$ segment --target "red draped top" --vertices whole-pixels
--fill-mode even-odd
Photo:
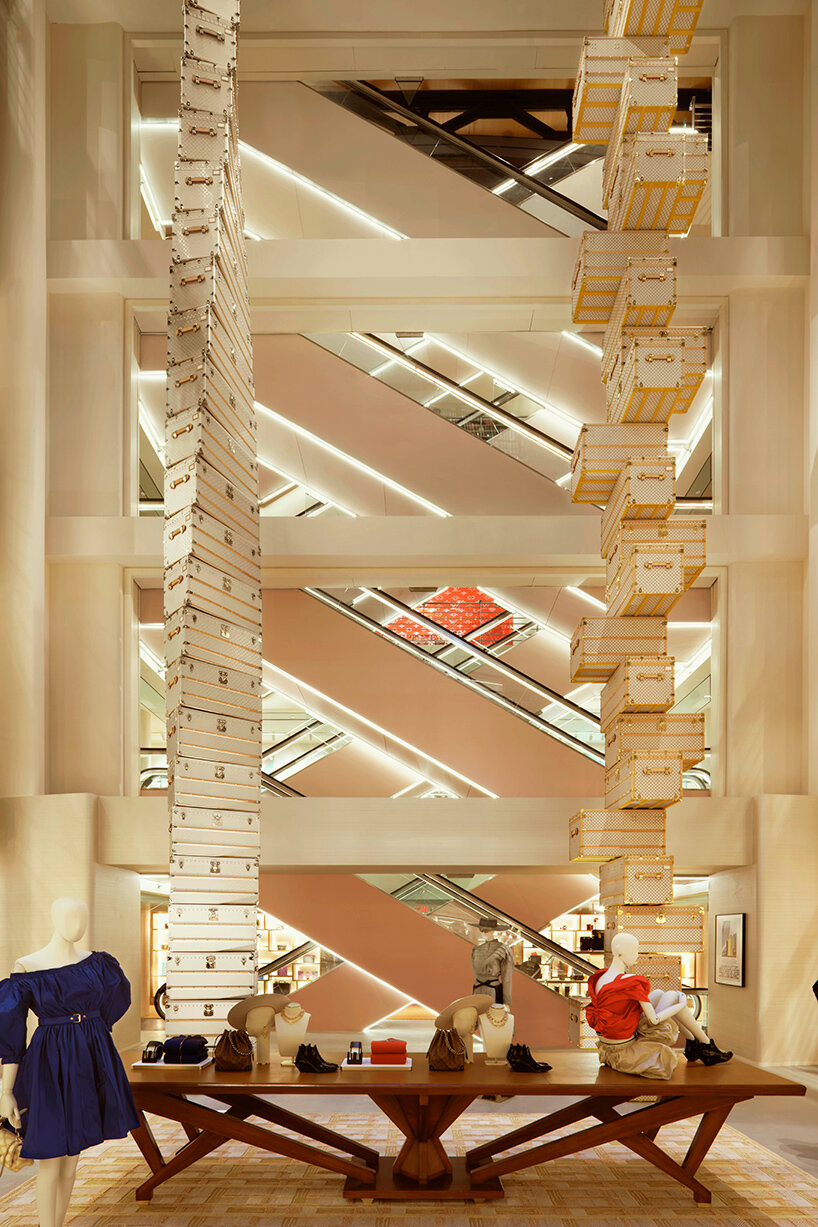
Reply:
[[[597,990],[596,985],[606,969],[601,969],[589,977],[588,988],[591,1002],[585,1009],[585,1019],[602,1039],[625,1040],[632,1037],[642,1016],[641,1002],[649,1001],[650,983],[646,977],[637,974],[625,975],[621,973]]]

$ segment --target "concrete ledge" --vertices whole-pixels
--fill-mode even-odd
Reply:
[[[418,800],[369,798],[323,798],[287,799],[263,798],[261,870],[284,872],[376,872],[415,871],[432,872],[527,871],[564,873],[585,871],[586,867],[568,861],[568,823],[579,808],[601,808],[600,798]],[[751,863],[750,800],[743,798],[688,798],[668,811],[668,852],[675,857],[676,873],[704,874]],[[168,821],[167,800],[164,794],[157,797],[100,797],[99,858],[102,862],[143,872],[168,872]]]

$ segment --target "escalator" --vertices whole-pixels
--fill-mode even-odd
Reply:
[[[574,145],[563,133],[548,133],[552,138],[521,166],[499,153],[464,137],[450,125],[438,123],[416,105],[410,106],[393,92],[386,92],[362,81],[311,83],[311,87],[332,101],[473,181],[520,207],[533,198],[547,207],[540,215],[551,226],[566,233],[579,233],[584,229],[607,229],[607,220],[587,206],[554,188],[553,184],[602,159],[605,151],[603,147]]]
[[[538,628],[522,615],[507,610],[462,636],[382,589],[346,589],[342,595],[322,589],[306,589],[307,594],[436,670],[455,680],[538,731],[567,746],[599,765],[604,765],[599,716],[551,688],[534,680],[499,658],[501,652]],[[365,611],[362,605],[364,598],[370,607],[385,606],[394,614],[409,621],[428,633],[427,637],[412,640]],[[508,629],[491,644],[491,649],[478,646],[474,639],[488,636],[494,622],[503,621]],[[557,710],[547,718],[541,714],[546,706]]]

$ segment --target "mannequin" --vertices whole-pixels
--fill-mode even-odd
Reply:
[[[452,1002],[435,1020],[435,1027],[439,1030],[454,1029],[465,1043],[467,1063],[473,1061],[473,1038],[478,1019],[492,1004],[492,997],[486,993],[471,995]]]
[[[276,1005],[274,1025],[282,1064],[291,1065],[301,1045],[305,1043],[311,1015],[297,1002],[287,997],[281,996],[281,1006]]]
[[[479,922],[479,929],[485,938],[472,950],[472,964],[474,976],[473,993],[480,994],[490,994],[497,1004],[510,1004],[512,995],[513,955],[509,948],[498,938],[496,921],[482,917]]]
[[[680,1055],[672,1046],[681,1031],[687,1036],[684,1055],[688,1061],[701,1060],[707,1065],[728,1061],[733,1054],[721,1052],[691,1014],[684,991],[651,990],[647,979],[631,972],[639,956],[639,943],[634,935],[619,932],[613,939],[611,947],[613,957],[609,969],[592,974],[588,983],[591,1004],[586,1007],[586,1019],[600,1037],[597,1045],[600,1063],[620,1071],[654,1079],[669,1079],[672,1075]]]
[[[140,1125],[124,1070],[110,1036],[110,1027],[130,1006],[130,987],[115,959],[108,954],[80,949],[76,944],[88,927],[88,907],[81,899],[62,897],[54,902],[50,911],[54,929],[48,945],[16,961],[10,978],[0,984],[0,1059],[3,1063],[0,1114],[17,1127],[24,1126],[23,1156],[40,1160],[37,1175],[37,1202],[40,1227],[63,1227],[71,1194],[80,1151],[107,1139],[123,1137]],[[39,1024],[26,1050],[26,1020],[30,1009],[38,1014]],[[106,1094],[95,1101],[89,1089],[103,1076]]]
[[[507,1006],[494,1004],[480,1017],[479,1026],[483,1042],[487,1065],[498,1065],[506,1063],[506,1057],[513,1038],[515,1022],[514,1017]]]

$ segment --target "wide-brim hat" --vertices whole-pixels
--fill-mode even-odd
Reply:
[[[295,1004],[290,996],[286,994],[272,993],[274,994],[259,994],[247,997],[235,1004],[228,1013],[227,1020],[231,1027],[242,1030],[250,1011],[259,1008],[269,1008],[274,1016],[290,1004]]]
[[[450,1029],[453,1025],[454,1014],[463,1009],[474,1008],[479,1015],[487,1011],[490,1006],[494,1004],[494,998],[488,994],[473,994],[456,1000],[448,1005],[435,1019],[435,1026],[439,1029]]]

